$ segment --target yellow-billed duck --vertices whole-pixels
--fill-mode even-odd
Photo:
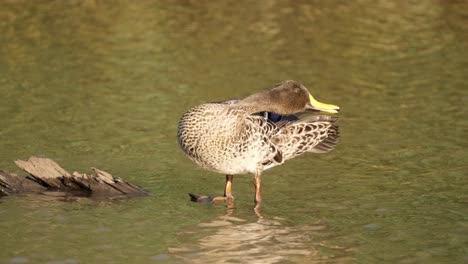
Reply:
[[[336,113],[340,110],[338,106],[318,102],[309,92],[305,86],[295,81],[289,80],[278,84],[271,89],[254,94],[243,99],[209,103],[202,104],[191,109],[183,115],[179,122],[178,129],[178,143],[188,157],[197,164],[206,169],[226,175],[226,182],[224,196],[212,198],[205,196],[190,195],[194,201],[208,200],[212,201],[225,200],[232,202],[234,198],[231,191],[233,175],[250,173],[254,175],[255,197],[255,202],[258,207],[261,203],[260,178],[261,173],[265,170],[282,164],[286,161],[306,152],[321,153],[327,152],[335,147],[339,139],[339,129],[335,123],[338,118],[325,115],[317,115],[303,114],[307,111],[319,111],[331,113]]]

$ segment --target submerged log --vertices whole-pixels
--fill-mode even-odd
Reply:
[[[15,174],[2,170],[0,170],[0,196],[31,192],[35,193],[48,192],[52,191],[61,192],[76,196],[140,196],[148,194],[142,187],[129,183],[113,176],[110,173],[94,168],[94,174],[90,175],[74,172],[71,174],[58,165],[55,161],[45,158],[31,157],[26,161],[16,159],[15,164],[23,170],[31,174],[26,177],[21,177]]]

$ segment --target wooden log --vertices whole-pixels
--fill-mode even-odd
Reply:
[[[15,164],[22,169],[31,175],[26,177],[21,177],[0,169],[0,196],[5,195],[9,195],[28,192],[41,193],[49,192],[53,191],[58,192],[65,192],[69,195],[84,196],[140,196],[148,194],[142,187],[129,183],[119,178],[116,178],[107,172],[94,168],[94,174],[90,175],[74,172],[71,174],[65,170],[52,160],[46,158],[30,157],[27,161],[16,160]]]
[[[16,160],[15,164],[23,170],[27,172],[35,179],[43,185],[49,188],[54,189],[62,189],[64,186],[61,179],[64,177],[70,177],[70,174],[58,165],[57,163],[50,159],[34,157],[30,157],[27,161],[20,160]]]
[[[23,192],[39,192],[46,191],[47,188],[30,179],[26,177],[20,177],[16,174],[10,173],[4,170],[0,170],[0,196],[22,193]]]

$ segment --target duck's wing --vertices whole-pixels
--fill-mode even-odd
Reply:
[[[279,131],[271,138],[271,142],[276,145],[283,155],[284,160],[293,158],[305,152],[323,153],[332,150],[337,144],[339,140],[339,127],[335,124],[338,119],[337,117],[322,115],[306,115],[304,116],[295,116],[299,119],[292,121],[279,121],[278,124]]]
[[[252,115],[247,118],[249,125],[244,131],[244,135],[248,135],[247,138],[255,138],[254,142],[250,142],[262,147],[258,151],[262,153],[261,164],[267,169],[281,164],[287,160],[295,157],[305,152],[323,153],[332,150],[338,142],[339,138],[339,128],[335,123],[339,118],[325,115],[300,115],[288,116],[276,122],[272,121],[261,114]]]
[[[262,166],[267,168],[275,166],[280,164],[284,162],[283,154],[278,146],[271,141],[272,138],[279,133],[280,133],[281,127],[261,114],[255,114],[247,117],[246,121],[247,125],[243,132],[246,140],[244,141],[252,141],[249,144],[257,146],[256,152],[259,154],[258,158],[258,162],[262,164]]]

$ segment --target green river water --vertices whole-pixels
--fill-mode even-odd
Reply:
[[[184,1],[5,1],[0,2],[0,168],[24,175],[12,162],[34,156],[53,158],[66,169],[88,172],[94,166],[146,188],[151,196],[113,201],[78,198],[66,201],[44,195],[9,196],[0,199],[0,263],[413,263],[468,263],[468,1],[462,1]],[[223,194],[224,176],[200,169],[184,156],[177,143],[177,124],[181,115],[191,107],[201,103],[245,96],[270,87],[286,78],[303,82],[317,99],[341,106],[339,123],[342,137],[338,147],[329,154],[305,154],[263,174],[263,219],[258,219],[253,210],[252,175],[234,177],[235,210],[231,211],[224,204],[210,205],[189,202],[188,192],[213,195]]]

